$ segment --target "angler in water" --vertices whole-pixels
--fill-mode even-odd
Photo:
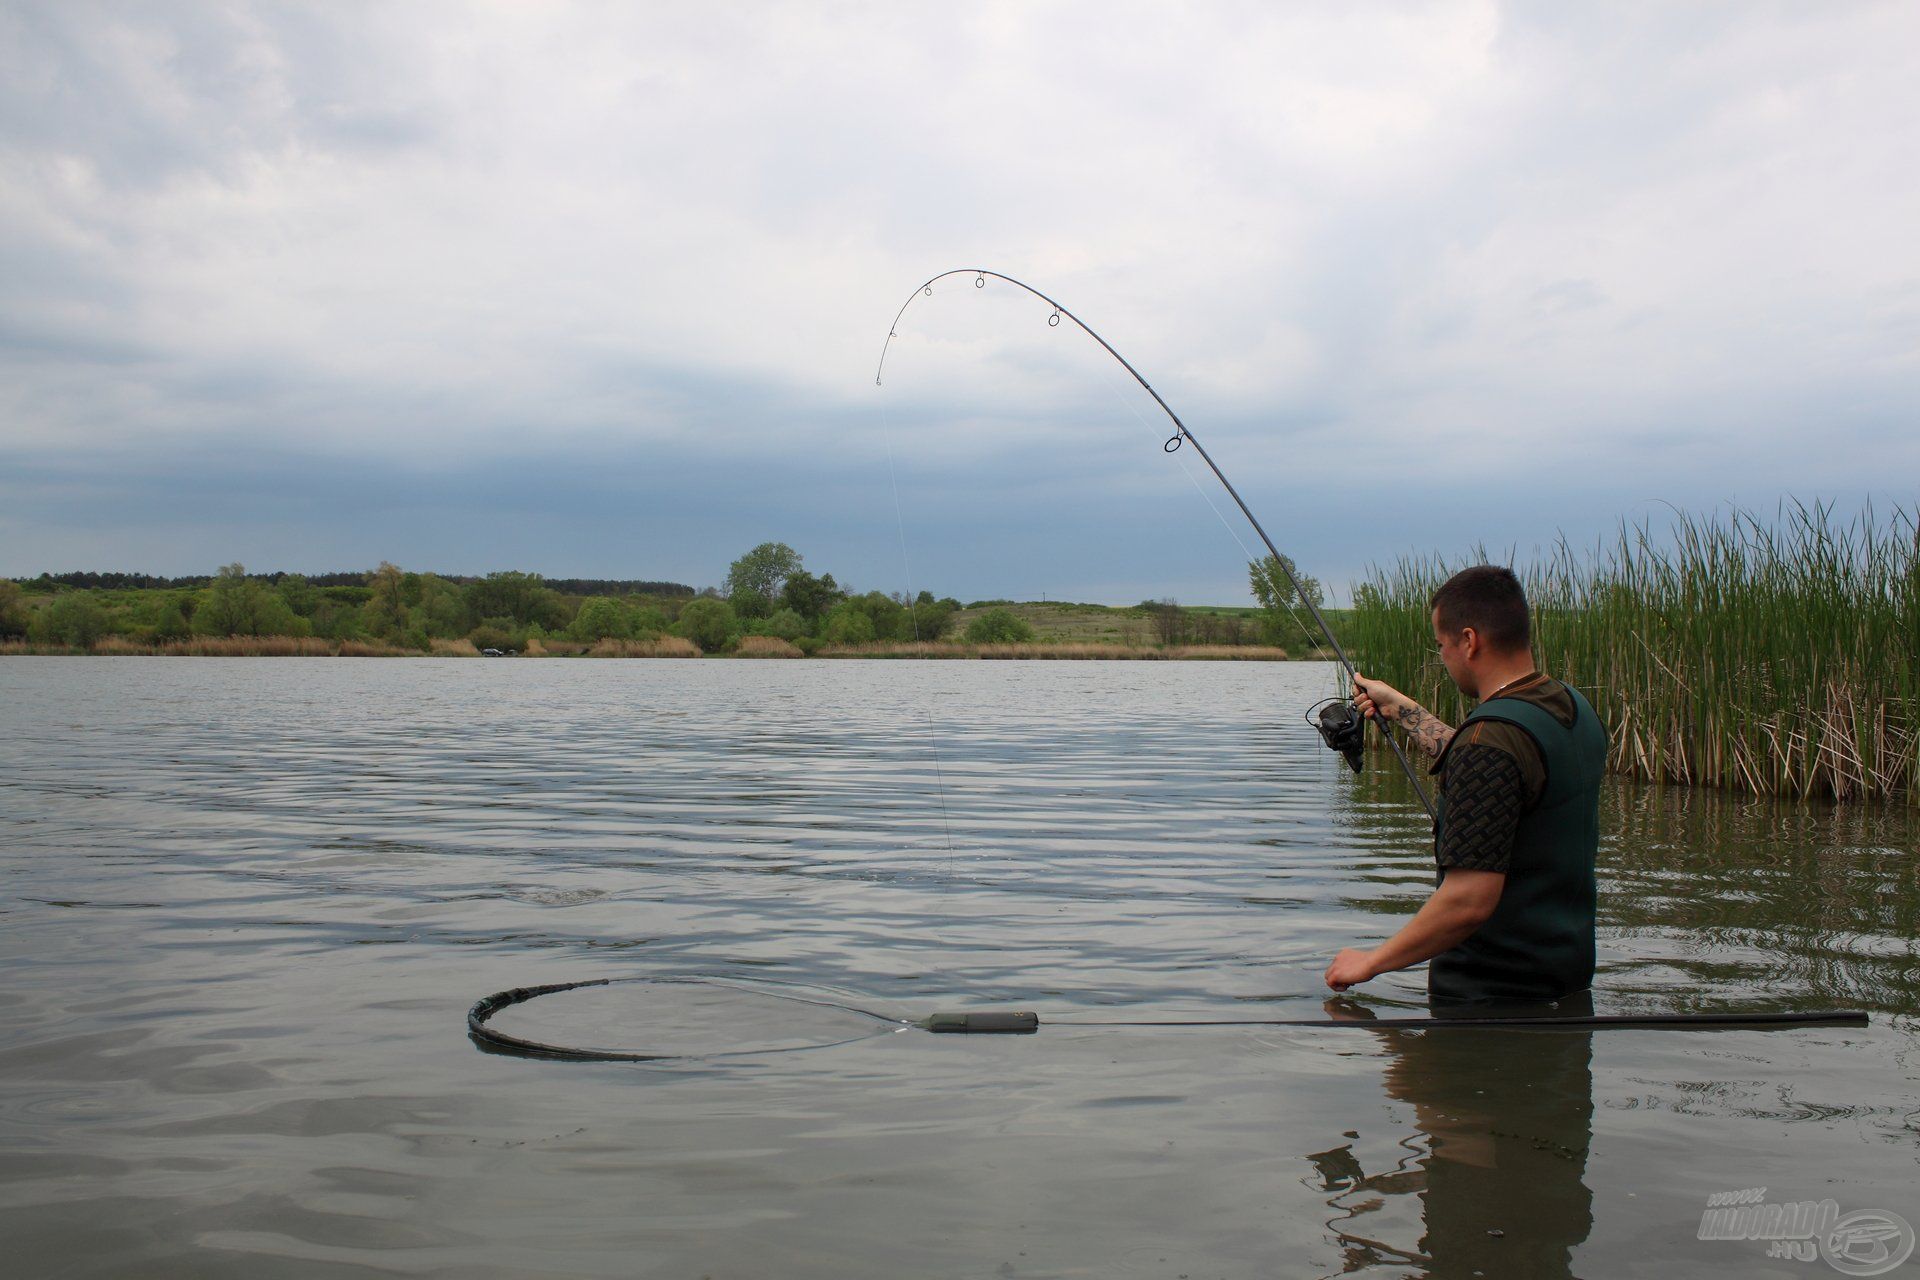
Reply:
[[[1429,995],[1435,1003],[1486,1002],[1533,1004],[1558,1000],[1589,988],[1595,968],[1596,857],[1598,845],[1598,794],[1606,756],[1607,736],[1591,705],[1577,690],[1536,670],[1531,653],[1529,612],[1522,587],[1510,569],[1484,564],[1455,574],[1431,598],[1431,621],[1441,661],[1460,691],[1478,704],[1456,730],[1386,683],[1354,674],[1355,703],[1363,714],[1399,726],[1434,762],[1441,786],[1435,824],[1436,888],[1421,909],[1392,938],[1372,949],[1344,948],[1326,969],[1325,980],[1336,992],[1429,959]]]

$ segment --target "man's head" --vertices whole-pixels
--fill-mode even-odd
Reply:
[[[1431,620],[1441,659],[1454,683],[1469,697],[1482,697],[1482,675],[1495,672],[1505,674],[1513,665],[1530,665],[1530,624],[1528,607],[1521,584],[1509,568],[1493,565],[1480,565],[1457,572],[1435,592],[1431,600]]]

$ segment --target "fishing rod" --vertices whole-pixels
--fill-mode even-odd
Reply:
[[[1303,590],[1287,558],[1283,557],[1241,495],[1200,442],[1161,395],[1124,356],[1080,318],[1050,296],[1017,279],[988,269],[953,269],[934,276],[908,296],[891,323],[876,371],[875,385],[881,385],[886,356],[907,308],[920,296],[931,296],[934,283],[951,276],[973,274],[975,287],[984,289],[988,278],[1004,281],[1042,300],[1054,309],[1047,322],[1054,328],[1064,316],[1113,357],[1154,400],[1171,421],[1176,431],[1162,446],[1165,453],[1173,453],[1190,443],[1237,505],[1286,578],[1296,597],[1303,603],[1352,682],[1358,673],[1311,596]],[[1337,697],[1316,705],[1318,720],[1311,718],[1329,747],[1341,753],[1355,773],[1359,771],[1366,721],[1350,701]],[[1436,811],[1409,758],[1381,721],[1380,732],[1418,796],[1430,819],[1437,819]]]

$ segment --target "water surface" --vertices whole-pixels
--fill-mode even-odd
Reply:
[[[1051,1025],[1034,1037],[938,1037],[783,998],[797,993],[908,1019],[942,1008],[1025,1007],[1053,1018],[1316,1016],[1332,952],[1385,936],[1431,883],[1424,819],[1384,755],[1356,780],[1299,718],[1332,677],[1308,664],[99,659],[26,657],[0,662],[0,960],[0,1220],[11,1264],[32,1275],[886,1276],[1809,1275],[1826,1265],[1768,1258],[1765,1244],[1695,1239],[1707,1195],[1750,1187],[1919,1218],[1915,819],[1908,810],[1823,810],[1621,785],[1606,793],[1599,1010],[1866,1008],[1872,1027],[1776,1032],[1431,1033],[1263,1028],[1145,1031]],[[466,1006],[498,988],[598,978],[647,979],[540,1000],[499,1016],[517,1034],[702,1056],[650,1065],[545,1062],[483,1054],[464,1035]],[[1363,1003],[1387,1015],[1421,1008],[1422,975],[1368,983]]]

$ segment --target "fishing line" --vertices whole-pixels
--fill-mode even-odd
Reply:
[[[1612,1029],[1671,1030],[1760,1030],[1828,1026],[1867,1026],[1871,1020],[1864,1010],[1837,1010],[1585,1015],[1506,1015],[1418,1016],[1342,1019],[1328,1017],[1283,1019],[1164,1019],[1046,1018],[1032,1011],[949,1011],[907,1019],[833,999],[783,990],[764,979],[750,986],[719,977],[695,975],[664,978],[605,978],[509,989],[482,998],[470,1008],[467,1019],[468,1034],[483,1050],[526,1057],[582,1061],[654,1062],[745,1057],[842,1046],[878,1035],[917,1030],[938,1034],[1034,1035],[1042,1026],[1135,1030],[1249,1027],[1319,1029],[1401,1030],[1523,1029],[1581,1031]],[[503,1010],[560,992],[638,983],[662,985],[701,984],[844,1012],[872,1020],[872,1028],[860,1034],[797,1046],[704,1053],[600,1049],[540,1041],[507,1033],[490,1025],[490,1019]]]
[[[932,296],[932,284],[953,275],[973,275],[975,289],[984,289],[989,278],[1004,281],[1047,303],[1053,309],[1047,320],[1050,327],[1057,327],[1062,316],[1071,321],[1112,356],[1156,402],[1172,423],[1175,431],[1162,445],[1163,452],[1174,453],[1189,443],[1213,472],[1286,576],[1296,596],[1306,608],[1351,680],[1358,672],[1313,600],[1302,591],[1298,579],[1232,482],[1162,396],[1109,342],[1068,309],[1033,286],[1003,274],[978,267],[944,271],[924,283],[904,300],[891,325],[876,369],[876,386],[882,383],[886,356],[907,308],[920,296]],[[1381,722],[1380,731],[1430,818],[1438,818],[1419,776],[1398,741]]]
[[[920,642],[917,618],[917,608],[907,544],[904,531],[904,520],[891,437],[891,422],[882,414],[883,438],[896,517],[896,525],[906,585],[907,605],[915,644]],[[923,703],[922,710],[927,732],[927,740],[934,767],[947,859],[947,878],[951,883],[954,852],[950,819],[944,788],[943,768],[938,745],[938,738],[929,707]]]
[[[1261,559],[1247,545],[1198,479],[1179,452],[1171,455],[1193,488],[1239,548],[1249,566],[1257,565]],[[1111,367],[1103,364],[1102,368],[1109,388],[1120,402],[1146,430],[1157,435],[1158,430],[1125,394],[1124,387],[1112,373]],[[1304,632],[1311,630],[1288,599],[1282,598],[1281,603],[1291,620]],[[1334,679],[1337,688],[1337,675]]]

